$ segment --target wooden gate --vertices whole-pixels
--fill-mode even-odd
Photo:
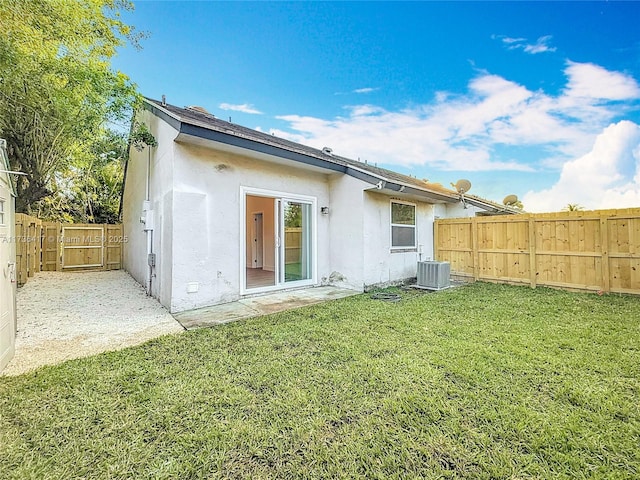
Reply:
[[[102,269],[104,265],[104,243],[103,230],[102,226],[72,226],[61,226],[61,253],[62,251],[61,265],[61,269],[98,268]]]
[[[42,256],[42,270],[47,271],[110,270],[121,269],[121,262],[122,244],[125,240],[122,234],[122,225],[102,224],[70,224],[50,223],[44,222],[43,227]]]
[[[16,232],[17,280],[19,285],[23,285],[37,271],[78,271],[101,270],[116,270],[121,268],[122,244],[126,241],[121,224],[64,224],[53,222],[42,222],[37,218],[22,214],[16,214]]]

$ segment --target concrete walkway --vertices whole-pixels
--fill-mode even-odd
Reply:
[[[56,364],[68,360],[132,346],[163,335],[185,332],[167,310],[154,299],[147,296],[143,288],[123,270],[101,272],[39,272],[17,291],[17,322],[16,351],[15,356],[0,375],[15,375],[27,372],[42,366]]]
[[[186,329],[190,330],[198,328],[209,327],[242,319],[274,313],[359,294],[357,291],[330,286],[324,286],[284,292],[280,292],[248,298],[233,302],[173,314],[174,318]]]

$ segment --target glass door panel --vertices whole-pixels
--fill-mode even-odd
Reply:
[[[276,254],[276,237],[277,233],[276,226],[276,221],[278,214],[275,198],[255,195],[246,195],[245,202],[246,206],[245,215],[246,230],[245,247],[245,285],[247,289],[259,289],[273,287],[278,284],[277,270],[278,266]]]
[[[281,280],[286,283],[312,279],[311,257],[311,204],[299,202],[282,200],[282,229]]]

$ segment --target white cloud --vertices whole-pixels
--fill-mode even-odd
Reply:
[[[343,95],[358,94],[366,94],[374,92],[380,90],[380,88],[376,87],[362,87],[364,88],[359,88],[349,91],[345,91],[335,92],[334,95],[339,96]]]
[[[544,36],[538,38],[535,44],[524,44],[524,50],[526,53],[535,54],[547,52],[552,52],[556,51],[556,47],[550,47],[547,43],[551,40],[552,36],[548,35]]]
[[[640,87],[633,77],[619,72],[611,72],[597,65],[589,63],[581,63],[569,62],[565,71],[569,78],[569,81],[565,93],[566,96],[573,99],[575,98],[601,100],[609,100],[618,101],[638,98],[640,95]]]
[[[595,136],[607,125],[616,119],[626,107],[618,100],[631,100],[640,97],[640,88],[634,79],[618,72],[611,72],[595,65],[570,62],[566,65],[567,87],[556,96],[532,90],[500,76],[482,72],[469,82],[467,94],[461,95],[440,91],[431,103],[397,111],[390,111],[373,104],[345,106],[346,115],[330,119],[296,115],[285,115],[278,118],[289,123],[290,132],[278,131],[279,136],[320,148],[330,145],[337,154],[384,164],[410,166],[426,166],[442,170],[510,170],[527,171],[559,165],[565,161],[581,157],[592,147]],[[498,154],[504,147],[533,147],[542,153],[537,166]],[[596,71],[594,83],[590,83],[587,74]],[[598,85],[598,98],[594,98],[594,85]]]
[[[516,38],[499,36],[495,36],[492,38],[499,38],[501,39],[503,43],[509,44],[519,44],[526,41],[526,38]]]
[[[361,106],[350,109],[349,116],[329,120],[293,115],[278,117],[288,122],[293,130],[302,133],[291,134],[281,131],[271,131],[279,136],[318,147],[327,146],[333,147],[337,154],[372,162],[410,166],[428,163],[442,169],[484,170],[499,169],[530,171],[530,167],[510,161],[491,161],[488,149],[482,146],[466,145],[462,138],[459,145],[452,146],[448,141],[456,138],[455,128],[440,124],[437,118],[424,117],[419,111],[411,110],[392,112],[368,106]]]
[[[552,38],[551,34],[539,37],[535,43],[529,43],[526,38],[516,38],[497,35],[493,35],[492,38],[501,40],[509,50],[522,49],[525,53],[534,54],[556,51],[556,47],[551,47],[549,44]]]
[[[522,199],[526,209],[530,211],[558,211],[570,203],[577,203],[588,209],[640,207],[640,126],[628,120],[624,120],[606,127],[596,138],[592,150],[580,157],[564,164],[558,182],[548,189],[536,192],[528,192]]]
[[[264,113],[254,108],[253,105],[247,104],[238,104],[220,103],[219,108],[223,110],[227,110],[236,111],[249,114],[261,114]]]
[[[371,93],[378,90],[378,88],[368,87],[364,87],[366,88],[361,88],[353,90],[352,93],[361,94]]]

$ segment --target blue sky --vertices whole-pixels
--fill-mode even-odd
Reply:
[[[134,80],[142,94],[156,99],[165,93],[168,102],[180,106],[201,105],[218,117],[319,148],[330,146],[335,153],[448,185],[460,178],[472,180],[472,193],[499,201],[507,194],[516,193],[529,211],[558,211],[568,203],[578,203],[588,208],[640,207],[640,3],[633,2],[210,2],[135,1],[135,11],[123,17],[127,22],[150,34],[139,51],[130,47],[122,49],[112,65]]]

